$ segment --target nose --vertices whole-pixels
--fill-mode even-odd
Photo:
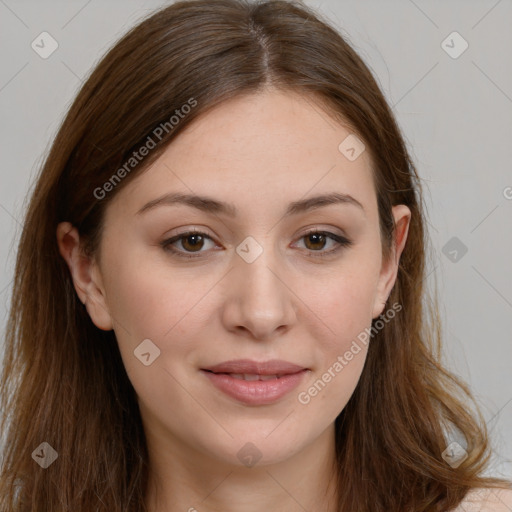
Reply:
[[[249,263],[236,256],[233,268],[226,283],[226,298],[223,309],[222,320],[227,330],[257,341],[268,341],[288,331],[296,323],[297,298],[291,289],[293,283],[288,283],[287,274],[271,255],[271,251],[265,251],[253,262]]]

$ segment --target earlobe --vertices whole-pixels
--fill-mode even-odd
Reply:
[[[94,324],[99,328],[103,330],[111,330],[113,327],[112,321],[106,301],[105,293],[101,284],[101,277],[93,260],[84,254],[81,246],[78,230],[68,222],[61,222],[57,227],[56,235],[60,254],[65,260],[70,272],[76,292],[81,302],[85,305],[89,315]]]
[[[405,205],[397,205],[392,208],[395,224],[395,236],[390,257],[387,261],[383,262],[376,295],[375,296],[372,318],[374,319],[381,315],[384,310],[387,300],[395,283],[397,277],[400,258],[406,243],[407,239],[411,216],[410,209]]]

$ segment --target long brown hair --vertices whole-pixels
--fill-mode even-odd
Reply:
[[[114,332],[96,329],[74,290],[70,273],[59,253],[56,238],[57,223],[67,220],[79,229],[86,253],[94,257],[100,245],[105,208],[118,192],[157,158],[180,132],[207,110],[237,95],[255,93],[268,86],[296,91],[321,101],[327,113],[356,132],[371,153],[384,253],[387,257],[395,232],[391,206],[405,203],[413,213],[409,233],[389,302],[402,305],[401,313],[374,334],[359,385],[335,423],[340,512],[445,511],[460,503],[469,489],[480,487],[507,487],[508,481],[481,476],[490,458],[486,426],[478,407],[468,411],[468,401],[475,403],[467,386],[440,365],[440,317],[425,285],[428,246],[421,183],[396,122],[371,72],[343,37],[321,16],[302,4],[281,0],[253,3],[243,0],[190,0],[164,7],[135,26],[106,54],[83,85],[62,124],[35,184],[19,243],[0,392],[4,449],[0,479],[0,509],[11,511],[143,511],[148,471],[148,455],[136,395],[125,371]],[[448,445],[448,427],[463,439],[468,456],[457,468],[447,463],[441,455]],[[45,441],[58,452],[58,459],[45,470],[36,463],[32,453]],[[137,165],[125,166],[137,149],[147,143],[149,136],[156,145]],[[176,110],[195,102],[177,122],[170,121]]]

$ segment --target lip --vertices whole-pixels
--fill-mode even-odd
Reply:
[[[284,397],[299,385],[309,369],[283,360],[273,360],[261,362],[249,360],[231,360],[200,370],[216,388],[238,401],[247,405],[268,405],[276,402]],[[279,378],[264,380],[255,380],[247,381],[228,374],[247,374],[265,376],[278,375]]]
[[[287,361],[277,359],[259,362],[247,359],[241,359],[239,360],[232,360],[220,363],[210,367],[203,368],[204,370],[208,370],[215,373],[255,374],[262,375],[273,375],[277,374],[284,375],[296,373],[307,368]]]

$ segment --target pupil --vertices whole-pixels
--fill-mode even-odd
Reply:
[[[193,234],[195,235],[190,235],[185,238],[186,245],[189,245],[192,249],[196,248],[201,248],[201,247],[197,245],[198,238],[200,243],[202,237],[201,235],[197,235]],[[195,243],[193,240],[192,244],[189,244],[189,241],[195,239]]]
[[[311,239],[315,240],[316,238],[316,242],[314,241],[313,240],[313,245],[317,244],[319,243],[321,247],[318,248],[322,248],[323,244],[323,243],[325,240],[325,236],[321,234],[312,234],[307,236],[310,241]]]

